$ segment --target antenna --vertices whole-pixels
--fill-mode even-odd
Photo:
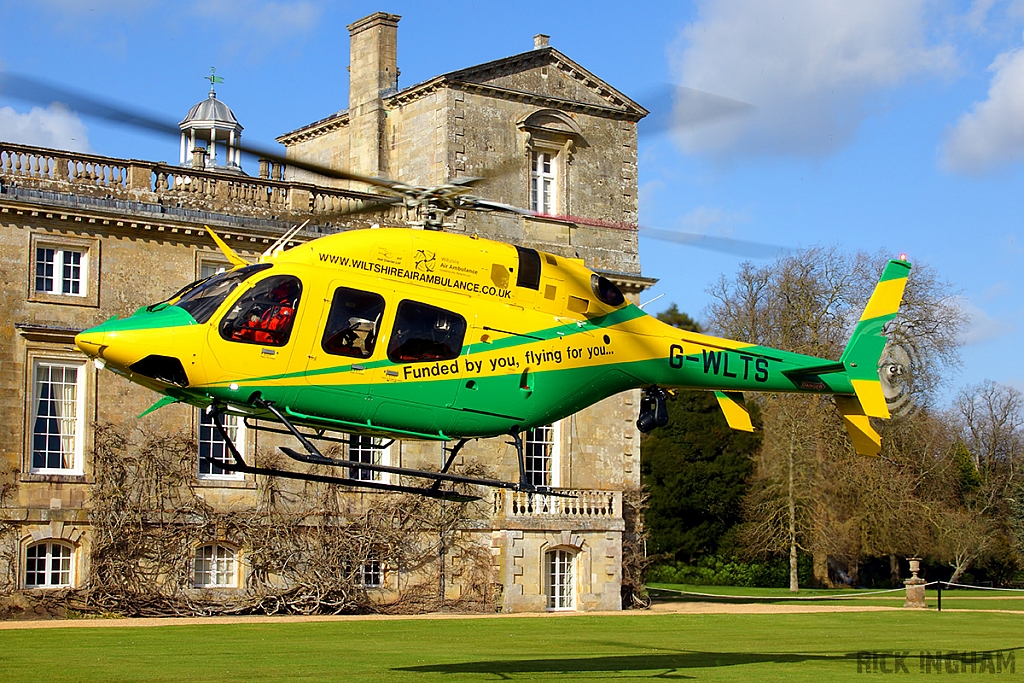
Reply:
[[[651,299],[646,302],[639,304],[637,307],[641,309],[666,295],[663,293]]]
[[[285,246],[290,239],[306,226],[311,221],[308,219],[301,224],[294,227],[286,232],[262,254],[259,260],[263,262],[268,258],[276,257],[277,254],[285,250]]]

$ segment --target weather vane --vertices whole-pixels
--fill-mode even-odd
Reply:
[[[203,78],[211,82],[211,87],[210,94],[215,97],[215,83],[223,83],[224,79],[222,77],[216,76],[215,71],[215,67],[211,67],[211,74]]]

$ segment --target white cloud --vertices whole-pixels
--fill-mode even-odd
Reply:
[[[958,340],[964,345],[972,345],[981,343],[1013,332],[1015,328],[1011,323],[992,316],[965,297],[958,296],[956,303],[965,315],[967,320]]]
[[[975,103],[972,111],[962,116],[948,134],[942,150],[942,165],[948,170],[959,173],[978,173],[1019,161],[1024,160],[1024,48],[1000,54],[989,68],[993,75],[986,100]]]
[[[201,19],[229,23],[234,27],[223,46],[228,52],[243,53],[253,60],[266,58],[282,47],[291,45],[295,39],[317,28],[322,11],[321,6],[306,0],[273,2],[275,1],[253,2],[249,0],[203,0],[193,3],[189,9],[189,13]]]
[[[924,0],[705,0],[699,4],[698,19],[684,29],[673,61],[680,84],[755,106],[751,112],[739,108],[713,122],[681,128],[678,138],[686,151],[724,157],[746,154],[775,154],[816,157],[826,156],[846,145],[869,112],[866,99],[874,92],[898,86],[916,74],[949,71],[956,63],[951,45],[929,46],[925,37]]]
[[[81,152],[91,152],[87,128],[77,116],[58,104],[46,108],[34,107],[27,113],[18,113],[10,106],[0,108],[0,140],[29,145]]]

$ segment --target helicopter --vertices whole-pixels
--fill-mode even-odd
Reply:
[[[666,397],[671,389],[712,390],[731,429],[754,430],[742,391],[832,395],[857,453],[879,456],[880,438],[869,419],[890,417],[878,369],[886,342],[885,327],[897,314],[911,266],[904,256],[888,262],[840,359],[832,360],[681,330],[658,320],[627,299],[614,283],[579,260],[468,234],[445,232],[445,218],[458,210],[493,211],[539,216],[543,214],[475,196],[471,191],[480,178],[457,178],[439,186],[421,186],[324,167],[249,147],[242,150],[332,178],[362,182],[379,194],[349,213],[379,211],[402,204],[419,216],[416,227],[341,231],[285,248],[302,226],[297,226],[252,263],[233,251],[211,228],[207,231],[233,267],[188,285],[164,301],[144,306],[126,318],[113,318],[76,335],[75,345],[98,365],[163,395],[146,413],[176,402],[207,410],[233,458],[225,470],[462,500],[475,498],[442,485],[480,485],[556,495],[560,492],[528,481],[521,432],[561,419],[619,392],[640,389],[642,393],[636,425],[644,433],[667,423]],[[455,443],[439,472],[337,459],[324,454],[313,441],[341,441],[332,432],[380,437],[382,449],[398,438]],[[292,436],[301,448],[281,447],[286,456],[304,464],[384,472],[404,477],[395,483],[257,466],[246,463],[221,421],[225,414],[241,415],[249,427]],[[504,436],[517,448],[519,481],[501,481],[451,472],[457,454],[469,440]],[[177,134],[177,127],[50,88],[43,97],[70,102],[74,108],[144,128]],[[39,84],[6,73],[0,85],[38,97]]]
[[[434,480],[428,489],[332,476],[325,479],[354,486],[441,495],[440,481],[534,490],[524,474],[521,432],[562,418],[629,388],[643,391],[637,427],[645,432],[667,423],[667,388],[713,390],[729,425],[735,429],[753,431],[741,391],[832,393],[858,454],[879,455],[880,439],[868,419],[890,417],[876,368],[885,344],[884,325],[895,317],[911,265],[904,259],[889,260],[841,358],[835,361],[680,330],[657,320],[629,301],[611,281],[572,259],[474,236],[403,228],[338,232],[248,263],[220,242],[235,268],[194,284],[166,302],[150,305],[123,319],[112,319],[76,335],[77,348],[106,368],[165,396],[157,405],[181,402],[208,409],[236,461],[225,469],[321,481],[325,476],[246,465],[220,422],[225,412],[278,423],[300,443],[304,452],[282,447],[287,456],[308,464],[363,468]],[[457,441],[440,473],[327,458],[312,442],[328,430],[390,438]],[[521,465],[518,483],[465,477],[448,471],[458,451],[469,439],[511,436]]]

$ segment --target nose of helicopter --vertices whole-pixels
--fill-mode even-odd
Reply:
[[[133,340],[131,331],[112,329],[110,322],[84,331],[75,336],[75,344],[85,355],[97,361],[100,366],[110,365],[112,369],[122,369],[127,370],[130,365],[140,359],[143,352]]]
[[[76,346],[86,355],[96,360],[98,364],[120,373],[128,375],[139,373],[149,376],[168,374],[159,368],[154,370],[145,363],[146,359],[159,358],[171,360],[166,351],[182,338],[184,330],[196,327],[195,319],[182,309],[171,307],[157,310],[141,309],[133,315],[125,318],[112,318],[92,328],[80,332],[75,338]],[[175,383],[182,381],[180,376],[183,372],[176,372],[181,362],[174,359],[176,366],[174,374]]]
[[[105,347],[106,333],[95,328],[91,328],[77,334],[74,341],[77,347],[86,355],[91,358],[98,359],[102,359],[102,353]]]

